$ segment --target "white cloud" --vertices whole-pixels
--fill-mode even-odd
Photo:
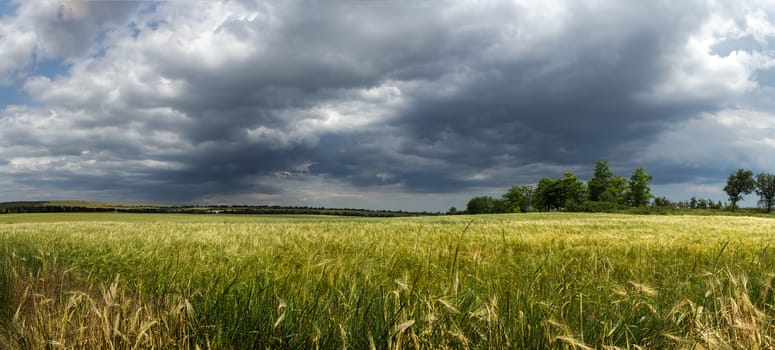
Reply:
[[[74,62],[96,53],[103,48],[98,39],[100,35],[120,27],[126,19],[143,2],[125,1],[118,2],[49,0],[45,1],[19,1],[15,3],[17,7],[14,15],[0,18],[0,83],[6,84],[15,79],[26,76],[31,65],[49,60]]]
[[[694,1],[678,4],[587,0],[583,1],[343,2],[249,2],[233,1],[157,2],[22,1],[15,17],[0,18],[0,82],[17,82],[38,106],[9,106],[0,112],[0,152],[6,155],[0,173],[36,179],[120,176],[168,185],[189,181],[183,190],[200,190],[200,185],[222,184],[201,195],[208,199],[283,200],[306,197],[328,205],[338,199],[378,206],[367,197],[390,191],[394,201],[402,200],[401,192],[488,188],[512,181],[528,182],[565,171],[580,171],[578,156],[602,157],[624,146],[649,144],[639,160],[699,168],[721,163],[754,166],[770,165],[775,136],[766,129],[775,122],[772,112],[746,106],[743,98],[765,93],[755,78],[757,71],[775,67],[771,49],[741,49],[718,55],[712,49],[720,43],[753,36],[764,48],[773,37],[771,2],[722,3]],[[46,59],[66,62],[69,70],[60,76],[31,76],[35,65]],[[262,183],[304,181],[277,193],[258,193]],[[624,168],[633,162],[629,156],[611,160]],[[433,195],[416,195],[424,203],[434,202]]]
[[[775,55],[770,52],[735,50],[725,57],[713,52],[714,46],[727,40],[740,38],[752,34],[760,40],[764,40],[764,24],[751,20],[765,15],[761,12],[745,15],[747,26],[740,26],[735,18],[716,14],[709,17],[698,31],[689,37],[683,48],[667,57],[664,63],[669,69],[669,75],[651,91],[641,94],[636,97],[652,103],[663,103],[703,101],[714,102],[722,104],[726,101],[732,101],[759,87],[753,74],[758,70],[775,67]]]
[[[36,40],[36,36],[29,26],[22,22],[17,17],[4,17],[0,19],[0,85],[9,84],[16,75],[25,69],[31,64],[33,51]]]
[[[644,153],[644,161],[659,163],[667,163],[689,168],[712,169],[723,172],[728,168],[752,168],[758,171],[775,172],[775,143],[775,113],[749,110],[724,110],[714,114],[708,114],[677,124],[654,140]]]

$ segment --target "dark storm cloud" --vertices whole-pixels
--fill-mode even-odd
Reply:
[[[719,179],[726,179],[727,176],[739,168],[731,164],[722,166],[701,164],[674,164],[662,162],[654,162],[649,164],[648,172],[662,174],[651,182],[656,185],[683,183],[696,183],[719,182]],[[626,177],[629,178],[629,173]]]
[[[223,144],[199,150],[195,153],[189,154],[176,159],[187,165],[184,169],[172,170],[160,170],[150,176],[151,178],[162,179],[167,183],[188,187],[191,191],[181,191],[178,196],[189,196],[186,200],[191,200],[203,194],[231,194],[246,190],[272,194],[279,190],[270,184],[256,183],[262,177],[293,168],[299,161],[292,156],[294,150],[286,150],[278,151],[246,145],[231,145]],[[205,188],[195,189],[199,184],[206,184]]]
[[[447,192],[482,185],[482,180],[466,180],[461,175],[495,167],[519,167],[526,164],[544,163],[565,164],[570,168],[603,159],[618,161],[628,158],[670,123],[717,107],[710,101],[657,105],[637,100],[637,94],[646,92],[668,75],[663,60],[665,52],[681,46],[688,29],[679,25],[686,20],[674,13],[659,13],[660,8],[645,8],[646,13],[658,14],[655,22],[643,23],[643,27],[617,27],[628,20],[619,18],[616,23],[592,23],[586,22],[572,23],[567,31],[536,50],[545,51],[541,59],[526,59],[520,56],[489,63],[480,53],[487,45],[496,46],[501,43],[491,41],[501,28],[489,28],[479,44],[460,51],[458,63],[466,67],[462,79],[445,81],[442,73],[428,91],[417,90],[410,105],[392,124],[406,136],[398,150],[403,157],[395,157],[374,147],[355,151],[341,157],[345,164],[337,164],[324,171],[348,178],[359,186],[399,183],[413,190]],[[413,62],[431,72],[455,73],[456,66],[433,65],[434,60]],[[456,91],[452,94],[436,97],[434,88],[453,86]],[[381,171],[391,175],[387,180],[374,175]],[[430,46],[428,53],[417,56],[434,57]],[[596,32],[605,33],[599,38],[593,37]],[[446,37],[453,47],[455,38]],[[575,18],[595,18],[581,14]],[[505,184],[514,179],[501,179]],[[424,164],[433,159],[435,164]]]
[[[769,76],[765,66],[751,73],[735,61],[718,70],[708,52],[728,57],[736,48],[763,49],[761,40],[742,36],[694,50],[687,44],[702,34],[713,6],[691,1],[675,5],[637,1],[550,3],[399,1],[269,2],[195,2],[190,8],[171,1],[138,8],[136,3],[74,2],[73,8],[60,7],[61,16],[42,22],[38,33],[51,53],[71,57],[98,48],[98,55],[87,60],[75,59],[66,76],[28,79],[23,87],[42,107],[38,109],[9,109],[0,115],[2,149],[15,149],[17,158],[0,165],[31,186],[38,182],[52,188],[107,189],[163,201],[185,201],[250,193],[282,196],[288,186],[324,178],[357,190],[444,193],[529,183],[570,170],[587,176],[595,160],[605,159],[624,168],[636,165],[650,166],[663,183],[696,179],[701,171],[714,174],[712,162],[690,167],[683,158],[666,161],[650,157],[655,140],[669,142],[679,137],[673,127],[736,103],[752,78],[767,86]],[[707,132],[723,133],[722,122]],[[659,139],[668,130],[673,138]]]
[[[402,153],[387,149],[381,143],[381,136],[375,132],[355,135],[330,135],[322,137],[317,147],[306,155],[310,159],[315,159],[315,164],[309,169],[313,173],[318,173],[344,180],[358,187],[401,185],[417,192],[440,192],[455,188],[468,186],[460,177],[470,170],[466,165],[458,165],[450,164],[448,159],[415,158],[409,157]]]
[[[584,36],[588,31],[569,30],[566,37],[553,44],[558,50],[549,54],[546,61],[510,62],[494,65],[483,64],[474,72],[475,76],[454,95],[420,100],[401,119],[420,146],[432,144],[441,149],[458,149],[457,155],[471,159],[459,159],[475,166],[488,167],[496,164],[496,157],[506,154],[514,155],[515,164],[543,161],[565,164],[586,163],[616,155],[617,147],[649,140],[668,123],[678,118],[685,118],[705,109],[714,109],[712,105],[683,105],[679,103],[663,106],[650,105],[636,99],[636,95],[649,89],[666,75],[661,59],[664,51],[680,43],[680,34],[675,33],[675,25],[656,25],[626,34],[613,41],[594,40]],[[457,147],[457,140],[479,140],[484,146],[465,153],[466,144]],[[585,40],[592,41],[580,47],[568,49]],[[558,69],[552,60],[564,61]],[[597,30],[612,31],[617,29],[604,27]],[[405,148],[410,151],[421,146]]]
[[[183,129],[185,138],[193,142],[232,142],[240,139],[245,129],[258,126],[288,130],[299,120],[277,111],[309,108],[339,98],[339,90],[363,88],[392,79],[402,82],[426,82],[426,87],[414,90],[408,106],[395,118],[384,123],[385,134],[332,133],[312,151],[304,147],[287,149],[275,155],[277,159],[307,157],[318,165],[312,170],[362,186],[401,184],[409,190],[450,192],[481,184],[481,180],[464,180],[464,174],[500,166],[517,167],[524,164],[543,162],[577,165],[615,156],[630,156],[617,149],[649,141],[666,123],[713,106],[652,106],[636,100],[636,94],[645,92],[666,76],[662,56],[682,43],[688,30],[681,12],[647,5],[610,15],[616,19],[596,19],[595,9],[573,8],[579,12],[562,33],[523,52],[497,54],[499,49],[515,43],[505,38],[511,25],[523,20],[519,7],[501,5],[462,16],[452,21],[431,15],[433,6],[397,3],[335,4],[289,9],[280,30],[270,34],[271,52],[208,72],[197,65],[162,63],[165,76],[188,81],[183,97],[175,106],[195,120]],[[231,149],[223,151],[234,156],[232,167],[221,176],[226,179],[275,172],[281,162],[265,157],[259,160]],[[249,20],[229,20],[218,28],[248,41],[257,34],[257,22]],[[195,169],[220,168],[224,165],[205,157],[184,161]],[[381,144],[380,137],[401,137],[397,150]],[[455,93],[437,97],[435,89],[454,87]],[[470,26],[474,29],[457,31],[456,26]],[[496,50],[494,58],[487,58],[487,50]],[[656,20],[641,20],[645,16]],[[210,176],[207,171],[198,176]]]
[[[211,69],[204,68],[196,57],[182,58],[168,52],[159,52],[156,62],[158,72],[171,79],[180,79],[186,82],[181,97],[173,101],[158,101],[171,104],[195,120],[186,131],[188,138],[196,141],[233,139],[247,127],[259,126],[284,128],[297,122],[296,117],[288,113],[278,116],[277,111],[310,108],[348,97],[344,90],[366,88],[378,85],[394,76],[410,79],[433,79],[444,70],[442,57],[454,57],[454,51],[468,52],[477,48],[448,45],[449,49],[440,48],[444,41],[450,41],[442,35],[446,29],[443,24],[413,11],[433,11],[433,6],[420,3],[406,3],[376,2],[367,4],[354,2],[335,2],[331,3],[293,3],[279,10],[285,15],[279,27],[267,32],[259,20],[230,19],[221,24],[217,30],[265,49],[251,57]],[[139,95],[134,103],[141,103],[145,96]]]

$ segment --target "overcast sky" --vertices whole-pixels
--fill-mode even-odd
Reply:
[[[738,168],[775,173],[775,0],[631,1],[614,0],[458,1],[416,0],[356,1],[54,1],[0,0],[0,200],[79,199],[173,203],[271,204],[415,210],[445,210],[451,206],[463,207],[474,194],[500,196],[510,185],[535,183],[542,177],[560,177],[565,170],[589,180],[595,160],[607,160],[616,174],[627,177],[640,165],[653,175],[652,192],[677,200],[695,196],[725,200],[722,188],[728,174]]]

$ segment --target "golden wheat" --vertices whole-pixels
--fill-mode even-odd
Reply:
[[[18,223],[0,225],[0,348],[133,349],[320,348],[458,349],[545,348],[607,349],[698,348],[775,348],[773,275],[775,221],[766,218],[614,215],[604,214],[554,214],[386,219],[298,218],[235,216],[100,215],[7,216],[5,221]]]

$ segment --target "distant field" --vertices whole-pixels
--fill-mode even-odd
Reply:
[[[117,348],[237,349],[252,348],[434,348],[772,348],[775,344],[773,280],[775,276],[775,220],[769,218],[700,216],[640,216],[601,214],[537,214],[371,219],[312,216],[189,215],[104,213],[100,214],[0,214],[0,348]]]

